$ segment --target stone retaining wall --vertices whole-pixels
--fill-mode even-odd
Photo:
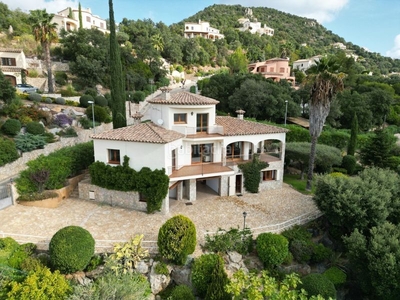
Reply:
[[[31,160],[35,159],[42,154],[46,156],[53,152],[62,148],[75,145],[81,143],[87,142],[91,140],[90,136],[94,133],[92,129],[85,130],[83,129],[78,129],[77,131],[78,137],[64,138],[61,137],[59,142],[48,144],[42,149],[35,150],[30,152],[23,153],[21,157],[17,160],[4,166],[0,167],[0,181],[13,177],[17,177],[19,173],[27,168],[27,163]],[[96,133],[99,133],[108,130],[112,129],[112,123],[107,124],[103,124],[96,127]]]
[[[79,191],[79,198],[81,199],[93,201],[102,204],[108,204],[112,206],[116,206],[141,211],[147,212],[147,203],[139,201],[139,192],[126,192],[122,191],[110,190],[91,184],[90,179],[86,179],[78,183]]]

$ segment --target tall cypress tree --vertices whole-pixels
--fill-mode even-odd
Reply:
[[[81,7],[81,3],[79,2],[78,10],[79,24],[79,29],[82,29],[83,28],[82,13]]]
[[[351,133],[349,142],[347,150],[347,155],[350,155],[354,156],[357,142],[358,126],[358,119],[356,113],[354,113],[354,114],[351,125]]]
[[[112,0],[109,0],[109,11],[110,33],[110,64],[111,86],[111,100],[113,123],[113,129],[124,127],[127,125],[126,120],[125,91],[125,87],[124,84],[122,68],[119,45],[117,42],[114,15],[113,8],[113,4]]]

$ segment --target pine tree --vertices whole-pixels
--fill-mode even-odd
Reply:
[[[228,283],[229,280],[223,266],[222,260],[221,259],[216,265],[211,275],[211,282],[207,290],[207,293],[205,297],[205,300],[229,300],[233,298],[226,292],[225,287]]]
[[[358,125],[358,120],[357,115],[355,112],[354,114],[351,125],[351,133],[349,142],[347,150],[347,154],[350,155],[354,156],[357,143]]]
[[[79,2],[78,10],[79,20],[79,29],[82,29],[83,28],[82,13],[81,7],[81,3]]]
[[[110,60],[111,94],[111,100],[113,123],[113,128],[115,129],[123,127],[126,127],[126,118],[125,95],[125,89],[123,77],[122,66],[119,45],[116,38],[115,20],[114,19],[113,3],[112,0],[109,0],[109,5],[110,39]]]

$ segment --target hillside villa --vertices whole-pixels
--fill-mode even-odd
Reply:
[[[260,190],[274,189],[282,186],[285,149],[285,138],[287,130],[279,127],[248,121],[243,119],[244,110],[237,110],[237,118],[229,116],[216,116],[216,106],[219,102],[211,98],[184,91],[171,94],[168,88],[163,88],[161,95],[148,101],[150,105],[150,120],[141,123],[141,114],[135,114],[136,124],[93,135],[95,160],[114,166],[122,164],[124,156],[129,156],[129,166],[137,171],[146,166],[152,169],[164,169],[169,178],[169,193],[163,202],[163,213],[169,213],[170,201],[178,200],[195,201],[197,197],[197,190],[207,187],[214,195],[227,196],[245,193],[243,175],[238,165],[252,160],[254,154],[258,153],[260,159],[270,165],[261,171]],[[79,195],[83,198],[90,199],[88,190],[87,195]],[[140,196],[128,201],[141,201]],[[97,199],[103,195],[95,195],[91,196]]]
[[[25,72],[27,75],[27,67],[28,67],[26,58],[24,52],[20,49],[0,49],[0,63],[1,63],[0,67],[2,72],[8,80],[10,80],[11,84],[14,86],[22,83],[22,76],[21,72]]]
[[[293,87],[295,83],[295,77],[291,75],[291,69],[289,65],[289,58],[273,58],[262,62],[257,62],[249,64],[248,67],[249,72],[255,74],[260,74],[264,77],[273,79],[275,82],[279,82],[282,78],[292,83]]]
[[[184,37],[187,38],[194,38],[198,36],[208,39],[215,40],[224,38],[224,35],[220,33],[218,29],[211,27],[210,26],[209,22],[199,20],[198,23],[186,22],[185,21],[184,33]]]

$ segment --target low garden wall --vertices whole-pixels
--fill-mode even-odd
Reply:
[[[53,198],[46,199],[35,201],[18,201],[18,205],[19,204],[26,206],[30,206],[46,208],[55,208],[59,206],[61,204],[62,200],[68,198],[73,191],[78,185],[78,184],[86,175],[87,174],[82,174],[77,176],[76,176],[68,180],[68,185],[62,188],[57,190],[53,190],[54,192],[58,194],[58,196]],[[18,195],[14,195],[14,199],[16,199]]]
[[[147,212],[147,203],[139,201],[140,197],[138,192],[126,192],[122,191],[110,190],[91,184],[91,179],[87,179],[82,181],[78,183],[79,189],[79,198],[81,199],[93,201],[102,204],[107,204],[112,206],[116,206],[141,211]]]
[[[44,149],[40,149],[29,152],[24,152],[20,158],[13,162],[0,167],[0,181],[13,177],[17,177],[19,173],[27,168],[27,162],[34,159],[43,154],[45,156],[53,152],[62,148],[75,145],[81,143],[87,142],[91,140],[90,136],[94,133],[92,129],[83,130],[85,129],[81,129],[77,131],[78,137],[73,137],[65,138],[61,137],[60,141],[53,143],[45,145]],[[104,131],[112,129],[112,123],[108,123],[96,127],[96,133],[100,133]]]

